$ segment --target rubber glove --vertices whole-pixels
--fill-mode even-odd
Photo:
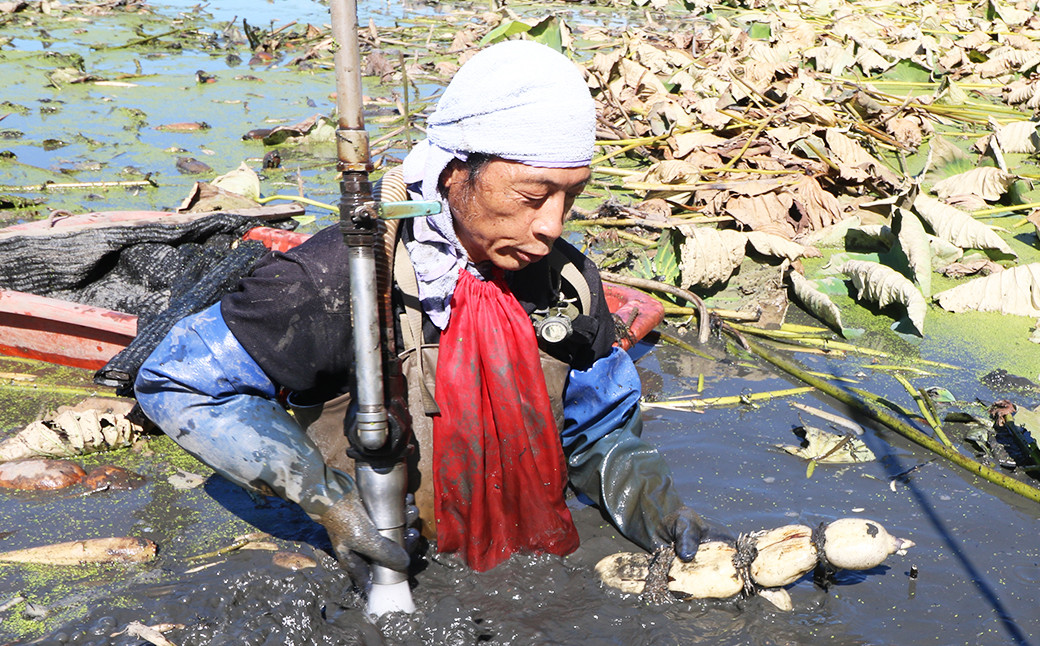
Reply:
[[[568,461],[571,484],[598,505],[625,537],[651,552],[671,544],[681,560],[688,561],[694,557],[700,542],[712,533],[706,523],[682,501],[675,491],[670,471],[663,458],[655,448],[641,439],[642,419],[638,409],[641,388],[638,375],[629,355],[616,347],[611,354],[597,361],[587,371],[571,370],[565,392],[565,425],[561,437]]]

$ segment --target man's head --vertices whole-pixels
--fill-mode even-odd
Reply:
[[[450,205],[456,234],[474,263],[489,260],[503,269],[519,269],[545,255],[562,232],[563,221],[588,179],[595,134],[595,107],[579,68],[559,52],[530,41],[508,41],[483,50],[463,65],[450,83],[427,122],[428,141],[422,149],[422,174],[424,198],[442,197]]]
[[[547,255],[556,239],[562,234],[563,223],[575,199],[583,190],[591,174],[587,165],[570,168],[543,168],[501,158],[481,156],[479,163],[472,163],[473,156],[465,162],[455,160],[448,165],[441,177],[442,192],[447,200],[454,216],[455,232],[472,262],[490,261],[497,267],[507,270],[519,270]]]

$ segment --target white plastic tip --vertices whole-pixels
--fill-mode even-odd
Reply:
[[[402,612],[410,614],[416,611],[408,580],[390,584],[373,584],[368,594],[367,613],[374,618],[378,618],[392,612]]]

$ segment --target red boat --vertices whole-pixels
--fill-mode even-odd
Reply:
[[[133,340],[137,332],[137,315],[16,291],[0,289],[0,354],[39,360],[57,364],[93,370],[99,369]],[[115,226],[132,226],[145,222],[174,223],[204,217],[208,214],[185,214],[149,211],[123,211],[119,212],[97,212],[10,226],[0,230],[0,238],[18,235],[46,235],[50,232]],[[628,349],[663,320],[663,307],[659,302],[638,290],[607,283],[603,286],[609,307],[630,330],[630,336],[619,341],[619,346]],[[259,225],[250,230],[243,238],[262,242],[269,249],[284,251],[306,240],[308,235]],[[263,220],[282,219],[303,213],[296,204],[259,208],[252,213],[239,213]]]

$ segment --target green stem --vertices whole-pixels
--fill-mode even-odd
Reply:
[[[115,392],[109,392],[103,389],[81,387],[48,385],[35,383],[27,384],[22,384],[15,382],[10,383],[0,383],[0,389],[25,392],[29,391],[33,392],[61,394],[83,396],[106,397],[116,397]]]
[[[254,200],[262,205],[274,200],[284,200],[293,201],[324,209],[338,213],[339,209],[338,207],[300,196],[283,195],[278,194],[270,196],[264,197]]]
[[[823,379],[811,375],[794,363],[767,351],[758,343],[748,340],[746,342],[752,351],[760,357],[780,369],[884,425],[911,441],[950,461],[977,476],[1035,502],[1040,502],[1040,489],[1005,475],[955,451],[884,411]]]
[[[664,332],[658,331],[658,334],[661,339],[666,342],[677,346],[700,357],[714,362],[718,359],[700,350],[694,346],[676,337]]]

